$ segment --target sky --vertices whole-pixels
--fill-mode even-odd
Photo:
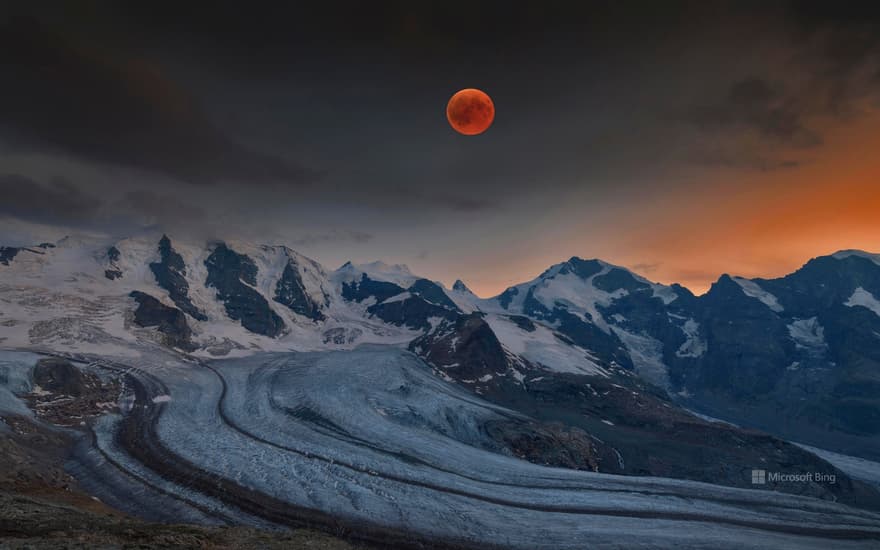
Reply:
[[[753,277],[781,276],[816,256],[852,247],[880,253],[880,6],[875,2],[476,2],[214,2],[208,7],[169,2],[131,3],[85,0],[77,2],[32,2],[0,9],[0,244],[27,244],[76,232],[125,237],[155,230],[194,239],[242,239],[290,246],[334,269],[348,260],[406,263],[415,272],[450,285],[458,277],[480,296],[491,296],[570,257],[598,258],[630,268],[657,282],[682,284],[701,294],[723,273]],[[472,87],[487,91],[497,108],[494,124],[479,136],[459,136],[445,121],[446,102],[457,90]]]

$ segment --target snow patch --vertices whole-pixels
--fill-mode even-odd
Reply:
[[[775,296],[761,288],[757,283],[751,280],[739,277],[732,278],[742,289],[747,296],[757,299],[763,303],[773,311],[778,313],[783,311],[784,309]]]
[[[382,302],[384,304],[399,302],[409,299],[412,295],[408,292],[403,292],[387,299]]]
[[[505,348],[510,352],[553,371],[608,376],[607,372],[599,365],[588,351],[580,347],[566,344],[559,340],[552,330],[538,322],[534,322],[535,330],[531,332],[522,329],[505,315],[495,314],[489,314],[484,318],[496,336]]]
[[[870,260],[880,266],[880,254],[874,254],[859,250],[849,249],[851,250],[845,250],[839,251],[833,254],[832,257],[839,260],[844,259],[848,257],[854,256],[859,257]]]
[[[679,348],[676,352],[677,356],[683,358],[688,357],[695,358],[700,357],[708,350],[708,344],[699,337],[699,323],[692,319],[687,319],[684,324],[680,327],[687,339]]]
[[[824,337],[824,329],[815,316],[810,318],[797,320],[788,325],[789,334],[796,343],[796,347],[817,353],[821,353],[828,347]]]
[[[880,317],[880,302],[869,292],[862,287],[858,287],[844,305],[851,307],[862,306],[872,311]]]
[[[667,388],[669,384],[667,367],[662,360],[663,347],[662,342],[649,336],[632,333],[616,327],[614,331],[627,348],[636,371],[642,378],[655,385],[662,388]]]

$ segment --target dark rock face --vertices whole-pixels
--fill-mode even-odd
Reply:
[[[165,335],[166,344],[175,347],[185,350],[195,349],[190,340],[192,334],[184,313],[176,308],[167,306],[148,294],[138,291],[132,291],[130,295],[139,304],[134,313],[134,322],[141,327],[156,327],[159,332]]]
[[[507,289],[500,295],[499,294],[498,300],[501,306],[506,309],[509,308],[510,304],[515,296],[519,295],[519,289],[512,287]]]
[[[709,347],[701,361],[695,385],[714,390],[721,390],[737,398],[750,398],[770,392],[781,373],[789,364],[786,360],[794,352],[794,344],[790,338],[785,321],[764,304],[755,299],[745,296],[740,285],[725,275],[715,284],[700,302],[700,319]]]
[[[223,302],[227,313],[233,320],[239,320],[244,328],[252,332],[271,337],[279,336],[286,328],[281,318],[276,314],[263,296],[251,287],[256,285],[257,266],[248,256],[234,252],[223,243],[219,243],[205,262],[208,272],[206,285],[216,288],[218,299]]]
[[[594,324],[583,319],[565,309],[557,308],[549,319],[558,323],[557,332],[569,339],[573,343],[591,351],[605,363],[619,366],[630,370],[633,366],[632,361],[623,344],[614,332],[605,332]]]
[[[845,305],[859,288],[880,298],[880,267],[869,259],[853,255],[846,257],[821,257],[810,261],[798,271],[778,279],[757,279],[753,282],[778,300],[777,312],[746,294],[728,277],[722,277],[705,296],[698,299],[697,312],[709,347],[694,368],[673,363],[674,381],[692,393],[692,404],[710,414],[741,424],[755,426],[794,440],[876,460],[880,459],[880,328],[880,317],[867,307]]]
[[[388,323],[419,330],[431,329],[431,318],[450,321],[455,319],[459,312],[458,308],[438,285],[426,279],[421,279],[412,284],[408,290],[394,283],[374,280],[363,273],[360,280],[342,284],[342,295],[346,300],[360,302],[372,298],[377,302],[367,308],[367,313]],[[406,292],[410,293],[406,298],[391,301],[387,300]]]
[[[33,376],[34,383],[43,389],[51,392],[74,396],[82,396],[87,389],[86,379],[81,371],[66,359],[56,358],[43,358],[38,361],[34,367]]]
[[[650,336],[662,344],[662,360],[667,365],[679,365],[681,372],[691,372],[686,368],[693,365],[694,361],[688,354],[682,355],[678,353],[687,338],[682,326],[695,315],[694,296],[683,287],[673,288],[678,297],[667,305],[661,298],[654,296],[650,286],[644,285],[626,274],[615,284],[610,284],[610,280],[606,279],[601,282],[609,292],[620,289],[621,285],[630,286],[626,294],[616,299],[608,306],[597,305],[597,309],[606,320],[614,320],[614,327],[619,327],[631,333]],[[629,280],[639,284],[630,285]]]
[[[115,246],[111,246],[107,252],[107,259],[109,263],[109,267],[104,272],[106,278],[110,280],[115,280],[122,277],[123,273],[117,264],[120,258],[120,251]]]
[[[286,266],[277,284],[274,300],[279,303],[286,306],[296,313],[317,321],[323,320],[325,318],[321,310],[321,305],[314,302],[310,296],[306,293],[301,276],[297,268],[289,262]]]
[[[452,321],[458,316],[457,310],[435,304],[415,295],[400,300],[379,303],[366,308],[369,314],[389,323],[414,329],[427,330],[431,328],[431,318]]]
[[[621,268],[606,269],[600,261],[575,258],[547,271],[533,284],[509,288],[497,299],[502,307],[511,311],[514,298],[521,299],[521,316],[551,326],[562,344],[574,344],[591,351],[603,364],[634,368],[631,352],[626,345],[639,345],[647,337],[652,361],[657,352],[667,372],[649,372],[654,383],[665,384],[691,407],[738,424],[765,429],[789,439],[880,461],[880,317],[869,308],[847,303],[858,292],[863,300],[880,299],[880,267],[872,259],[856,253],[814,259],[793,274],[778,279],[746,281],[742,284],[725,275],[705,295],[697,297],[678,284],[657,295],[653,287]],[[572,313],[563,299],[555,303],[536,299],[536,292],[546,281],[569,273],[590,281],[595,288],[616,295],[609,303],[595,305],[608,330],[588,313]],[[769,293],[761,299],[751,296],[757,292]],[[517,323],[525,331],[528,325]]]
[[[449,298],[441,287],[432,281],[425,279],[419,279],[410,286],[409,291],[413,294],[418,296],[431,303],[449,308],[453,310],[458,311],[456,304]]]
[[[611,368],[612,377],[592,376],[546,371],[507,354],[488,324],[476,313],[457,317],[456,321],[414,340],[409,347],[445,378],[453,380],[487,400],[518,412],[532,420],[525,422],[519,418],[488,423],[484,429],[500,446],[502,451],[535,463],[619,474],[661,476],[751,488],[751,469],[757,464],[781,471],[791,470],[793,464],[807,471],[835,473],[838,484],[793,484],[774,486],[775,490],[870,506],[880,505],[880,495],[873,488],[854,481],[810,453],[765,434],[704,421],[675,406],[664,392],[624,370]]]
[[[20,251],[20,248],[12,247],[0,247],[0,263],[8,266],[10,263]]]
[[[466,315],[459,315],[452,321],[437,330],[419,337],[410,344],[409,349],[422,357],[437,368],[442,370],[447,376],[460,382],[468,381],[470,389],[480,388],[474,383],[487,376],[495,377],[507,373],[512,365],[512,361],[503,348],[496,335],[478,312]]]
[[[572,257],[562,266],[559,272],[561,274],[573,273],[579,277],[585,280],[598,273],[603,269],[602,263],[594,259],[590,260],[586,260],[576,257]]]
[[[51,248],[55,248],[55,245],[50,243],[42,243],[34,247],[4,247],[0,246],[0,264],[6,265],[10,265],[14,258],[23,252],[27,252],[40,255],[44,255],[46,250]]]
[[[191,301],[188,295],[189,287],[185,278],[186,266],[181,256],[173,249],[169,238],[164,235],[159,242],[158,249],[161,258],[159,262],[150,263],[150,268],[154,275],[159,286],[169,292],[169,296],[179,309],[196,319],[202,321],[208,320],[206,315],[199,310]]]
[[[466,286],[464,282],[459,279],[457,279],[454,283],[452,288],[456,291],[462,292],[466,292],[471,293],[470,289]]]
[[[630,272],[618,268],[614,268],[602,275],[596,276],[593,280],[593,286],[610,293],[620,289],[632,292],[651,288],[648,284],[637,280]]]
[[[378,304],[387,299],[405,292],[403,288],[396,284],[383,281],[375,281],[371,279],[364,273],[359,281],[354,281],[350,283],[343,283],[342,288],[342,295],[346,300],[351,301],[361,302],[373,296]]]
[[[493,421],[486,424],[484,428],[489,436],[500,444],[503,450],[519,458],[536,464],[580,470],[599,471],[600,461],[604,458],[609,459],[613,451],[581,429],[568,427],[560,423],[525,422],[508,420],[509,421]]]
[[[516,324],[519,328],[528,332],[534,332],[536,328],[535,324],[528,317],[516,315],[509,315],[508,318],[509,319]]]

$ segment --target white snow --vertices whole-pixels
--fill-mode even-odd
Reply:
[[[790,335],[798,348],[805,349],[815,353],[822,353],[828,347],[824,337],[824,329],[815,316],[807,319],[800,319],[793,322],[787,326]]]
[[[668,375],[668,369],[662,359],[663,349],[662,342],[645,334],[637,334],[615,326],[614,331],[627,348],[635,370],[642,378],[661,388],[667,388],[669,384]]]
[[[594,279],[616,269],[627,271],[637,280],[650,286],[653,296],[661,299],[667,305],[677,298],[672,288],[650,281],[622,267],[599,261],[601,270],[585,279],[570,271],[563,273],[564,263],[554,265],[532,281],[512,287],[517,291],[506,308],[502,307],[498,296],[482,302],[480,309],[498,314],[513,313],[524,314],[524,300],[531,290],[536,300],[551,310],[560,305],[578,317],[591,319],[593,324],[606,333],[615,332],[627,348],[639,373],[652,381],[665,387],[667,379],[667,369],[662,360],[662,344],[649,336],[630,332],[618,326],[626,321],[624,316],[617,314],[606,320],[598,308],[611,306],[614,301],[629,294],[625,288],[607,292],[593,285]],[[522,340],[530,338],[518,328],[513,332],[495,317],[496,322],[489,321],[497,335],[500,331],[504,336],[498,336],[509,350],[526,358],[542,364],[553,370],[569,370],[559,363],[561,348],[570,347],[555,339],[545,345],[533,344],[526,354]],[[682,353],[696,354],[702,352],[701,342],[696,339],[683,347]],[[535,335],[531,340],[539,340],[540,336]]]
[[[403,301],[408,299],[412,296],[410,292],[403,292],[387,299],[382,302],[384,304],[388,304]]]
[[[474,294],[469,290],[464,290],[448,289],[441,285],[446,294],[459,309],[466,314],[481,310],[481,306],[485,301]]]
[[[576,346],[568,345],[559,340],[551,329],[538,322],[534,323],[536,330],[531,332],[522,329],[505,315],[497,314],[487,314],[485,319],[501,343],[508,351],[554,371],[607,376],[607,372],[601,367],[588,351]]]
[[[667,305],[676,300],[678,296],[672,287],[648,281],[652,288],[652,295],[659,298]]]
[[[858,287],[844,305],[851,307],[855,307],[859,306],[864,307],[872,311],[880,317],[880,302],[869,292],[862,287]]]
[[[535,288],[534,297],[551,310],[555,307],[557,303],[564,305],[570,312],[582,315],[587,312],[597,326],[607,333],[610,329],[607,322],[598,310],[597,306],[609,306],[616,299],[629,294],[625,289],[619,289],[609,293],[599,289],[592,284],[594,278],[610,271],[611,267],[606,265],[603,270],[585,280],[573,273],[558,274],[551,278],[545,280]]]
[[[70,238],[60,241],[57,248],[33,248],[34,252],[22,252],[7,266],[0,266],[0,345],[19,348],[37,346],[49,350],[135,357],[137,342],[147,343],[160,339],[155,329],[137,327],[130,318],[135,304],[128,294],[135,290],[147,293],[166,305],[173,305],[167,292],[158,286],[148,264],[159,260],[158,245],[161,234],[150,233],[119,241],[97,237]],[[254,287],[286,325],[288,331],[276,339],[251,333],[229,317],[214,288],[206,287],[207,269],[204,264],[214,247],[205,243],[177,239],[171,234],[172,247],[184,260],[190,300],[209,318],[203,322],[188,318],[194,341],[200,348],[194,354],[205,357],[246,355],[262,351],[279,351],[351,348],[362,343],[402,344],[412,340],[418,332],[386,324],[365,314],[366,304],[349,304],[339,295],[339,287],[319,264],[283,246],[271,246],[235,241],[225,243],[235,252],[248,255],[258,267],[257,281]],[[298,270],[306,293],[318,304],[327,301],[324,321],[316,322],[298,315],[274,300],[278,280],[288,264]],[[103,275],[108,266],[107,249],[115,245],[121,256],[113,265],[123,272],[122,278],[111,281]],[[386,270],[402,275],[406,270],[400,266],[386,266]],[[379,264],[369,264],[371,269],[382,269]]]
[[[849,249],[851,250],[842,250],[835,253],[831,256],[838,260],[853,256],[864,258],[870,260],[879,265],[880,265],[880,254],[874,254],[859,250]]]
[[[733,279],[742,289],[745,294],[760,301],[773,311],[778,313],[783,311],[784,309],[775,296],[761,288],[757,283],[751,280],[739,277],[733,277]]]
[[[420,278],[412,273],[407,265],[403,264],[387,264],[381,261],[376,261],[368,263],[360,264],[347,263],[342,266],[333,273],[333,279],[337,282],[349,282],[359,280],[364,273],[372,280],[379,281],[391,282],[403,288],[407,288]]]
[[[688,357],[694,358],[701,357],[707,351],[708,347],[707,343],[700,338],[699,327],[699,323],[692,319],[687,319],[680,327],[687,339],[679,348],[676,352],[676,355],[683,358]]]

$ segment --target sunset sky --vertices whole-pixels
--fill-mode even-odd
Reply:
[[[0,12],[0,60],[5,72],[0,99],[0,244],[24,244],[79,231],[123,237],[156,229],[187,238],[237,238],[287,244],[333,268],[347,260],[407,263],[413,271],[448,284],[461,277],[479,295],[493,295],[571,256],[603,258],[663,283],[678,282],[701,294],[721,273],[767,277],[783,275],[815,256],[851,247],[880,252],[880,9],[876,3],[832,2],[320,2],[308,7],[216,2],[208,9],[154,1],[142,8],[117,2],[32,3]],[[471,86],[487,91],[496,105],[495,123],[480,136],[459,136],[446,123],[445,106],[453,92]]]

